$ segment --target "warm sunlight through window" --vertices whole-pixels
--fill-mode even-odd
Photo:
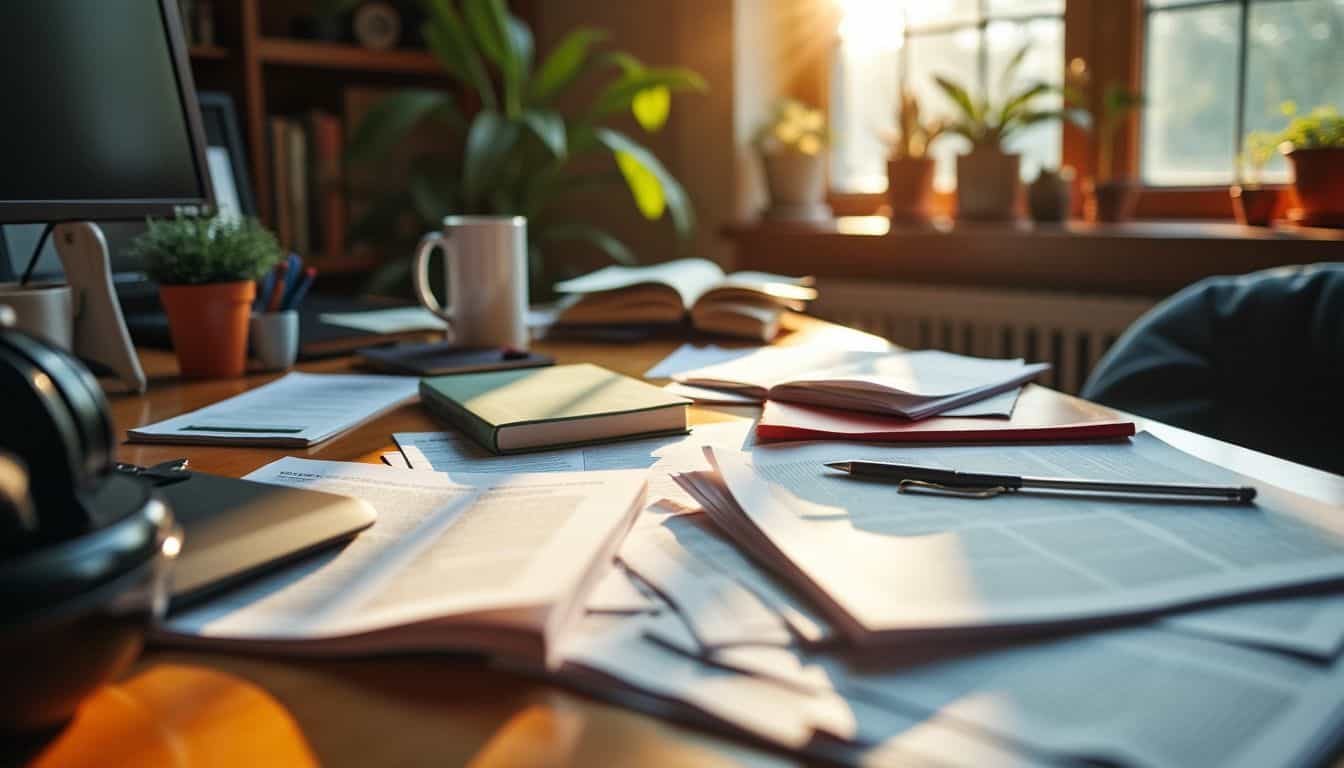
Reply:
[[[843,192],[875,192],[885,189],[886,138],[894,127],[901,88],[911,89],[920,100],[923,115],[953,117],[953,107],[933,83],[934,74],[950,76],[977,92],[987,82],[995,95],[1001,85],[997,76],[1013,53],[1029,41],[1033,47],[1018,75],[1018,81],[1041,80],[1059,83],[1063,72],[1063,0],[838,0],[843,14],[839,30],[840,44],[833,63],[831,110],[833,125],[832,186]],[[1031,179],[1042,165],[1057,166],[1061,155],[1059,124],[1045,123],[1026,130],[1009,143],[1008,150],[1022,152],[1024,177]],[[954,156],[966,148],[964,139],[946,135],[931,145],[937,163],[936,187],[947,192],[955,186]]]

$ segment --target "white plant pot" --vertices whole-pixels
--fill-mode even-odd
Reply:
[[[780,149],[762,155],[770,202],[770,206],[765,213],[766,218],[777,220],[796,221],[824,221],[831,219],[831,210],[825,202],[826,182],[826,159],[824,154],[807,155],[792,149]]]

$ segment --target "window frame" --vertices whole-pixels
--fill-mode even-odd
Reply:
[[[1144,0],[1066,0],[1064,15],[1064,65],[1078,57],[1087,61],[1094,83],[1120,83],[1133,90],[1142,89],[1145,54],[1144,36],[1147,11]],[[1232,218],[1233,212],[1227,186],[1142,186],[1136,213],[1139,218],[1211,219]],[[1074,167],[1078,181],[1094,176],[1098,155],[1088,132],[1067,123],[1063,127],[1062,164]],[[1141,124],[1137,111],[1130,113],[1117,133],[1114,159],[1117,172],[1139,181]],[[877,213],[885,203],[885,194],[841,192],[831,189],[827,197],[836,215],[869,215]],[[823,105],[829,111],[829,70],[839,39],[837,35],[827,56],[820,57],[812,77],[802,79],[800,95]],[[955,194],[935,194],[934,214],[950,214],[954,208]],[[1075,213],[1081,213],[1081,195],[1075,194]],[[1099,103],[1102,88],[1094,88],[1091,97]],[[1244,93],[1238,95],[1239,105],[1245,97]],[[1280,189],[1288,185],[1265,185]]]

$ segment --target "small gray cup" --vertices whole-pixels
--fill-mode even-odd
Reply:
[[[251,316],[250,327],[251,345],[255,356],[265,370],[281,370],[289,368],[296,362],[299,349],[299,315],[294,309],[271,313],[255,313]]]

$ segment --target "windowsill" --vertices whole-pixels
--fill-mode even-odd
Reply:
[[[723,233],[736,247],[736,268],[814,275],[820,278],[893,281],[1163,297],[1205,276],[1244,273],[1278,266],[1344,259],[1344,230],[1307,229],[1286,224],[1270,228],[1247,227],[1228,222],[1192,221],[1138,221],[1116,224],[955,223],[940,219],[927,226],[892,225],[884,216],[841,217],[821,224],[754,222],[730,225]]]

